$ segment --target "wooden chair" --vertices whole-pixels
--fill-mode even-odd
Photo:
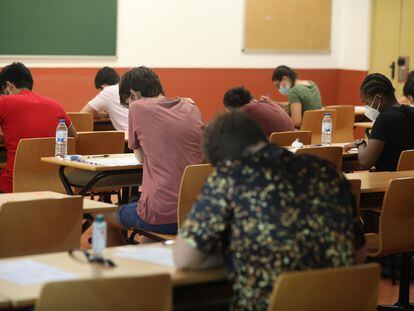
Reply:
[[[110,311],[114,310],[125,311],[141,310],[164,311],[168,311],[172,310],[172,288],[170,276],[166,274],[164,275],[153,275],[142,277],[131,277],[99,278],[83,280],[74,280],[48,283],[43,286],[40,296],[36,303],[35,307],[36,311],[52,311],[56,310],[65,311],[79,310],[100,311]]]
[[[339,146],[323,146],[319,147],[306,147],[297,149],[296,154],[308,154],[313,155],[326,160],[330,162],[335,165],[336,168],[341,172],[342,168],[343,148]]]
[[[399,297],[396,305],[400,307],[399,309],[394,306],[381,306],[376,310],[408,310],[409,304],[410,282],[410,270],[411,258],[414,251],[414,236],[412,233],[414,226],[414,211],[413,207],[414,197],[414,178],[411,177],[407,178],[400,178],[391,180],[384,197],[379,222],[379,233],[369,233],[365,234],[368,247],[368,256],[373,257],[381,257],[396,254],[401,254],[401,266],[399,286]]]
[[[120,131],[103,131],[95,132],[91,131],[89,132],[84,132],[78,133],[78,137],[76,141],[76,153],[81,155],[104,154],[113,154],[124,153],[125,137],[124,132]]]
[[[93,131],[94,122],[92,113],[74,112],[68,112],[67,114],[72,123],[78,132],[84,132]]]
[[[354,106],[348,105],[334,105],[330,106],[323,107],[330,110],[335,109],[337,114],[336,117],[336,123],[335,130],[333,133],[332,142],[337,143],[341,143],[350,142],[354,141],[354,136],[353,132],[354,128],[355,110]]]
[[[282,273],[277,279],[271,295],[268,311],[291,311],[306,310],[311,311],[315,310],[322,311],[346,311],[350,310],[367,311],[374,311],[376,307],[378,296],[378,291],[380,276],[380,267],[376,264],[368,264],[346,267]]]
[[[213,170],[212,164],[197,164],[195,165],[190,165],[186,167],[183,173],[180,185],[177,212],[177,217],[178,227],[180,227],[196,201],[208,177]],[[134,232],[129,239],[134,239],[135,234],[138,233],[156,241],[162,241],[174,239],[177,236],[162,234],[140,230],[134,230]]]
[[[335,109],[321,109],[319,110],[309,110],[304,112],[301,125],[301,130],[307,130],[312,132],[312,144],[321,144],[321,135],[322,121],[325,115],[325,113],[329,112],[331,116],[333,124],[332,134],[334,135],[336,127],[336,117],[337,113]]]
[[[270,137],[270,143],[273,144],[280,146],[291,146],[292,143],[297,139],[305,145],[307,145],[311,144],[312,135],[312,131],[287,131],[283,132],[273,132]]]
[[[13,192],[20,192],[41,191],[48,190],[62,193],[66,193],[66,192],[59,177],[59,167],[55,165],[51,165],[46,163],[41,162],[40,158],[54,156],[55,154],[55,138],[31,138],[20,140],[16,153],[15,158],[13,178]],[[67,148],[68,154],[75,154],[75,140],[72,138],[68,138],[68,146]]]
[[[65,198],[34,200],[15,202],[7,202],[1,205],[0,210],[0,258],[64,251],[73,248],[79,248],[81,229],[83,198],[79,196]]]
[[[397,167],[397,171],[412,170],[414,170],[414,150],[406,150],[402,152],[399,159]]]

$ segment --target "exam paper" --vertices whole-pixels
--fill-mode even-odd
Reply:
[[[39,263],[35,261],[28,259],[21,259],[19,260],[14,260],[3,263],[0,263],[0,279],[2,280],[20,285],[26,285],[56,281],[72,279],[77,277],[76,274],[71,273],[54,267]]]
[[[83,158],[82,161],[92,164],[96,165],[109,166],[121,166],[138,165],[140,164],[136,158],[134,157],[118,157],[120,158],[114,157],[104,157],[100,158]]]
[[[171,267],[174,267],[172,248],[164,246],[158,247],[152,246],[144,247],[120,247],[118,251],[113,254],[114,256],[119,257],[136,260],[144,261],[156,264],[163,265]]]

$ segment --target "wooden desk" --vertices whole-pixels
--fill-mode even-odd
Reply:
[[[39,263],[45,264],[62,270],[76,274],[80,278],[85,279],[97,277],[136,276],[145,276],[163,273],[167,273],[171,275],[174,287],[178,287],[191,285],[191,287],[204,284],[211,282],[226,282],[226,273],[224,268],[215,268],[201,271],[190,271],[192,272],[177,271],[172,267],[141,261],[112,256],[118,248],[108,248],[105,253],[105,257],[111,258],[116,263],[117,267],[113,268],[104,268],[100,265],[81,262],[73,258],[66,252],[38,255],[4,259],[0,260],[0,264],[17,259],[29,259]],[[0,293],[9,300],[14,308],[26,307],[34,304],[40,293],[43,284],[19,285],[0,279]],[[152,247],[170,247],[160,244],[151,244]],[[133,248],[139,248],[148,246],[127,246]]]
[[[11,202],[26,201],[46,199],[62,198],[69,197],[69,195],[59,193],[50,191],[41,191],[37,192],[28,192],[12,193],[0,194],[0,206],[7,202]],[[97,201],[88,199],[85,198],[83,202],[83,213],[106,213],[114,211],[117,209],[117,205]]]
[[[354,150],[345,151],[344,149],[343,154],[343,160],[354,160],[358,159],[358,150],[354,151]],[[336,146],[343,147],[350,143],[333,143],[329,146]],[[302,148],[322,147],[324,147],[323,146],[319,144],[317,145],[304,145]],[[289,146],[285,148],[289,149],[288,150],[293,152],[296,151],[293,147]]]
[[[85,185],[81,185],[81,190],[77,193],[80,195],[84,195],[101,179],[116,175],[132,175],[137,176],[142,173],[143,165],[139,163],[137,164],[128,164],[135,159],[135,155],[132,152],[127,154],[100,155],[84,156],[81,161],[82,162],[58,159],[55,157],[42,157],[40,161],[60,166],[59,173],[60,178],[68,194],[73,195],[73,193],[70,182],[65,174],[65,170],[67,167],[96,173],[91,175],[89,182]],[[91,162],[99,160],[117,161],[115,165],[94,164]],[[113,183],[113,188],[120,188],[121,186]],[[124,160],[125,164],[121,164]]]
[[[414,177],[414,171],[402,171],[398,172],[365,172],[351,173],[345,174],[347,179],[361,179],[361,194],[368,193],[383,193],[387,190],[390,180],[397,178],[408,177]]]
[[[364,116],[365,114],[365,106],[355,106],[354,109],[355,115],[358,116]]]
[[[102,131],[115,130],[115,128],[114,128],[110,118],[108,117],[104,117],[106,118],[94,118],[94,131]]]

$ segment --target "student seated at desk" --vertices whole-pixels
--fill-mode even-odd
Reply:
[[[234,109],[238,109],[250,115],[262,128],[268,138],[273,132],[290,131],[294,131],[295,129],[291,119],[287,113],[278,105],[274,103],[265,102],[261,102],[254,99],[249,91],[243,87],[237,87],[229,90],[225,93],[223,101],[226,109],[230,111]]]
[[[0,125],[4,135],[5,146],[7,151],[7,167],[0,172],[0,192],[13,192],[13,171],[15,155],[20,139],[28,138],[49,137],[55,137],[55,131],[60,119],[65,119],[69,136],[76,137],[76,130],[63,109],[58,102],[52,99],[38,95],[32,92],[33,80],[30,70],[21,63],[13,63],[1,69],[0,78],[0,89],[4,96],[0,96]]]
[[[295,71],[286,66],[283,65],[276,68],[273,73],[272,80],[275,86],[281,94],[288,97],[288,103],[277,103],[285,108],[289,112],[295,127],[300,129],[303,113],[307,110],[322,109],[322,102],[320,93],[317,84],[310,80],[299,80]],[[262,96],[260,100],[268,102],[274,102],[267,96]]]
[[[414,149],[414,108],[404,105],[399,104],[395,96],[395,90],[390,80],[382,74],[377,73],[366,76],[362,84],[360,90],[362,100],[366,106],[365,116],[374,122],[368,143],[363,140],[358,140],[345,146],[344,149],[358,148],[358,158],[360,166],[364,169],[370,169],[374,166],[376,171],[395,171],[397,167],[398,162],[401,152],[405,150]]]
[[[408,75],[405,83],[403,89],[403,97],[402,97],[397,101],[401,104],[405,105],[414,106],[414,71],[411,71]]]
[[[198,200],[181,228],[174,247],[174,259],[177,267],[183,269],[195,269],[207,267],[217,264],[222,256],[233,284],[234,293],[233,310],[266,310],[274,282],[280,273],[286,271],[345,266],[364,261],[365,253],[363,232],[356,213],[356,202],[347,180],[334,169],[328,162],[309,155],[295,155],[283,148],[269,144],[266,136],[255,122],[243,112],[236,111],[221,116],[206,128],[203,141],[205,157],[216,167],[205,184]]]
[[[166,234],[175,234],[177,230],[177,208],[179,188],[182,174],[186,165],[202,163],[201,146],[202,132],[204,128],[204,122],[200,110],[192,100],[187,98],[171,98],[165,97],[162,85],[156,73],[145,67],[137,67],[124,74],[120,83],[120,92],[121,102],[129,106],[129,148],[134,151],[139,161],[143,162],[142,193],[139,201],[121,206],[116,215],[112,216],[109,222],[112,226],[123,228],[134,228]]]
[[[117,72],[113,68],[107,67],[102,67],[97,73],[95,77],[95,88],[101,90],[99,94],[85,105],[80,112],[92,113],[96,117],[101,116],[102,112],[108,113],[110,119],[115,129],[118,130],[128,132],[128,109],[121,105],[119,95],[119,84],[120,78]]]

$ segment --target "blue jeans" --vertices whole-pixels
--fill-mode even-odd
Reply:
[[[126,228],[131,228],[140,229],[146,231],[151,231],[163,234],[177,234],[177,223],[165,224],[157,225],[153,224],[149,224],[143,221],[139,216],[137,212],[137,201],[120,206],[118,210],[118,219],[121,224]]]

